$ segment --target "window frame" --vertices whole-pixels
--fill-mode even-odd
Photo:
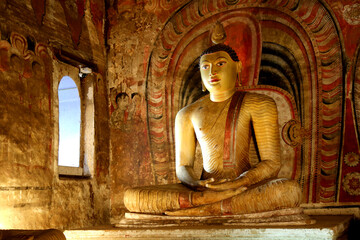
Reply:
[[[59,116],[59,137],[58,162],[59,168],[66,167],[72,167],[74,168],[82,166],[81,161],[81,131],[82,121],[81,117],[82,111],[80,94],[80,90],[74,80],[69,76],[63,76],[59,82],[58,88]],[[60,89],[60,87],[63,82],[72,81],[73,86],[72,84],[71,88],[65,89]],[[66,138],[67,133],[76,137],[76,142],[77,143],[73,142],[69,145],[65,142],[71,139]],[[67,99],[60,99],[60,92],[65,97],[71,97],[75,102],[68,103]],[[74,151],[75,156],[73,155],[67,156],[67,154],[60,151],[64,149],[64,152],[70,152]],[[78,144],[78,149],[68,149],[68,147],[76,146]],[[68,126],[64,124],[70,124],[69,128],[73,129],[74,131],[69,132]],[[60,165],[60,160],[62,160],[65,165]],[[66,108],[62,107],[61,104],[64,104]],[[73,164],[79,166],[70,166]],[[61,122],[62,119],[65,122]],[[77,172],[76,175],[80,175]],[[62,110],[65,111],[65,112],[60,111]],[[61,149],[61,144],[63,145]],[[78,151],[77,154],[75,151]],[[73,94],[75,95],[68,95]],[[62,157],[62,159],[59,158]]]
[[[89,74],[82,77],[79,76],[79,68],[73,66],[59,61],[54,61],[53,81],[53,105],[54,127],[54,137],[53,141],[54,145],[54,167],[58,176],[64,177],[83,177],[87,178],[92,176],[94,171],[95,139],[95,123],[94,118],[95,114],[94,99],[94,74]],[[75,83],[79,92],[81,112],[80,135],[80,152],[79,167],[62,166],[58,165],[59,155],[59,106],[58,89],[60,82],[64,76],[69,76]]]

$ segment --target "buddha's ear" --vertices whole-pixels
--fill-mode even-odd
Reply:
[[[242,70],[242,62],[239,60],[240,61],[236,62],[237,66],[237,72],[241,72]]]

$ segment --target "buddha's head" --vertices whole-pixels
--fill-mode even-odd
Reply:
[[[201,54],[200,61],[200,68],[201,76],[203,84],[210,93],[211,94],[215,94],[222,93],[235,90],[235,86],[238,74],[241,70],[241,64],[235,51],[230,47],[226,45],[222,44],[218,44],[212,46],[206,50]]]

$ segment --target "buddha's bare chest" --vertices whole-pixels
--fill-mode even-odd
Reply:
[[[249,135],[250,127],[250,118],[244,112],[239,109],[239,113],[236,117],[236,119],[230,119],[234,116],[228,114],[229,112],[229,101],[225,104],[216,104],[205,106],[201,106],[197,109],[193,119],[193,124],[197,140],[199,141],[200,145],[204,146],[210,144],[218,146],[223,144],[226,133],[230,132],[238,136],[242,136],[242,138],[248,138],[245,136]]]
[[[203,167],[206,173],[204,177],[224,178],[225,177],[232,178],[238,176],[241,170],[238,166],[244,157],[248,151],[248,147],[250,127],[250,118],[240,110],[239,114],[236,115],[236,119],[230,119],[235,117],[234,116],[230,116],[232,111],[229,111],[229,103],[224,105],[210,105],[206,107],[199,107],[194,115],[193,124],[197,140],[200,144],[203,160]],[[235,154],[234,161],[232,167],[225,167],[228,161],[225,156]],[[232,142],[239,142],[230,146]]]
[[[195,130],[196,134],[200,136],[205,135],[207,135],[215,132],[222,131],[219,129],[224,129],[227,116],[228,108],[228,104],[216,104],[208,106],[200,107],[197,109],[193,123]]]

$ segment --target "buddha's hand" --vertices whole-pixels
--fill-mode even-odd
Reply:
[[[207,184],[214,183],[215,181],[215,179],[214,178],[211,178],[203,180],[198,180],[197,183],[197,185],[202,187],[206,187]]]
[[[243,187],[247,187],[248,185],[248,183],[245,178],[237,178],[239,179],[232,180],[228,179],[224,179],[214,182],[207,183],[205,186],[207,188],[216,191],[224,191],[230,189],[237,189]]]
[[[241,187],[239,188],[226,190],[219,192],[220,191],[207,190],[200,192],[193,192],[192,195],[192,202],[193,206],[197,206],[201,205],[214,203],[237,195],[247,190],[247,188],[245,187]]]
[[[204,191],[207,190],[206,184],[207,186],[207,184],[215,182],[215,179],[213,178],[208,178],[210,179],[201,180],[197,180],[193,182],[195,183],[190,186],[195,189],[200,191]]]

